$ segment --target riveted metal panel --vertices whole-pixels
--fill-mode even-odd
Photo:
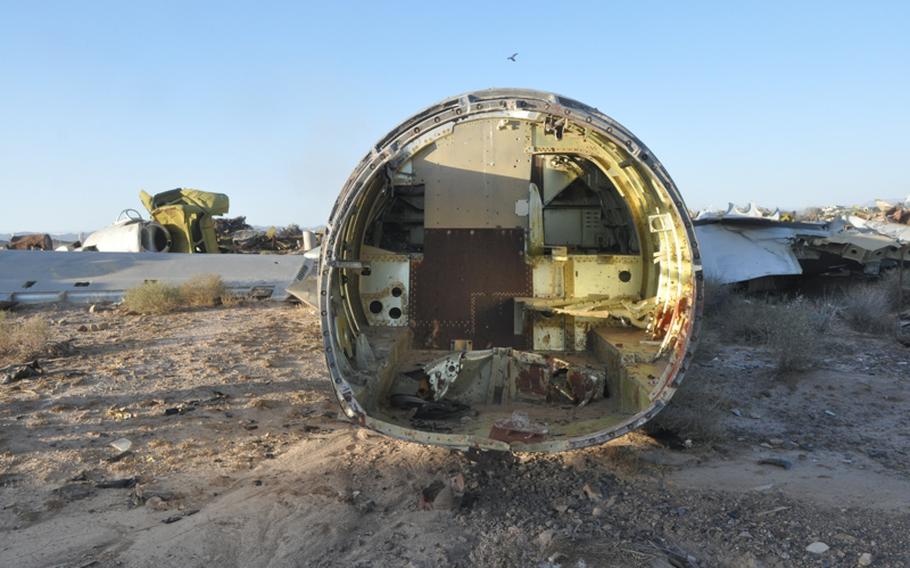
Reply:
[[[363,251],[362,257],[369,262],[370,269],[368,273],[360,275],[360,297],[365,315],[370,325],[389,326],[407,326],[408,320],[410,277],[409,279],[410,265],[408,256],[397,254],[378,248],[366,246]]]
[[[605,295],[613,297],[622,296],[636,296],[641,292],[642,272],[642,258],[638,255],[572,255],[571,259],[574,279],[574,297],[581,298],[594,295],[598,296]]]
[[[504,347],[526,348],[526,335],[514,333],[514,298],[531,295],[531,272],[524,255],[524,231],[515,229],[427,229],[422,260],[414,260],[411,269],[411,324],[414,330],[415,346],[422,348],[449,349],[453,340],[467,339],[473,341],[473,348]]]
[[[527,216],[516,213],[516,203],[528,199],[531,167],[531,158],[527,151],[531,138],[531,123],[517,120],[485,120],[468,122],[456,125],[451,135],[437,140],[428,151],[413,159],[414,177],[425,185],[425,228],[523,228],[527,226]]]

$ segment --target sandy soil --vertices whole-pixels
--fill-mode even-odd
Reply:
[[[677,432],[635,433],[602,447],[554,456],[470,455],[388,439],[340,420],[324,371],[317,316],[303,307],[273,304],[251,304],[147,317],[70,306],[19,311],[16,319],[41,314],[53,322],[53,341],[71,340],[75,352],[43,361],[45,375],[0,386],[0,567],[212,566],[234,567],[337,566],[856,566],[870,559],[873,566],[910,566],[910,350],[890,340],[842,332],[825,337],[827,360],[808,373],[781,379],[773,374],[769,354],[749,346],[712,344],[701,351],[688,384],[712,387],[712,398],[688,403],[713,434],[680,439]],[[133,444],[125,454],[110,445],[122,437]],[[821,555],[805,550],[817,540],[829,546]]]

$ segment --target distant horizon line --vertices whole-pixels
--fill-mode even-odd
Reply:
[[[761,208],[771,210],[791,211],[798,212],[813,208],[836,207],[872,207],[877,200],[894,204],[910,204],[910,193],[905,197],[892,197],[888,198],[878,197],[855,203],[849,204],[832,203],[821,205],[808,205],[800,207],[767,206],[756,200],[749,200],[743,203],[739,203],[727,201],[725,206],[718,207],[714,205],[699,207],[687,206],[690,211],[695,212],[708,210],[712,211],[723,210],[731,203],[740,208],[747,207],[752,203]],[[85,234],[87,235],[104,227],[85,230],[65,230],[43,231],[21,230],[9,231],[0,229],[0,237],[30,234],[47,234],[52,237]],[[305,226],[299,223],[290,223],[286,225],[268,224],[261,224],[251,225],[254,229],[265,230],[271,227],[280,228],[295,224],[305,229],[324,227],[326,223]],[[237,217],[218,216],[222,218],[235,218]],[[109,226],[113,223],[104,226]]]

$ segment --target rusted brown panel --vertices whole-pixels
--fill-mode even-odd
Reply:
[[[51,237],[47,234],[31,234],[29,235],[15,236],[11,237],[9,248],[16,250],[53,250],[53,245]]]
[[[568,375],[568,382],[576,402],[578,402],[591,399],[596,388],[596,386],[593,381],[584,374],[576,371],[570,371]]]
[[[490,439],[511,443],[516,442],[527,443],[531,443],[543,441],[546,437],[546,433],[534,432],[528,432],[516,429],[511,429],[494,423],[491,429],[489,436]]]
[[[538,398],[546,398],[549,391],[549,377],[544,367],[540,366],[531,366],[519,371],[516,381],[516,387],[519,393],[526,395],[537,395]]]
[[[452,339],[471,339],[475,349],[494,347],[527,348],[526,336],[514,334],[514,298],[531,296],[531,270],[525,261],[524,246],[524,231],[520,229],[426,229],[424,237],[424,253],[422,259],[414,261],[411,271],[411,320],[417,346],[425,348],[449,349]]]
[[[517,442],[526,443],[531,443],[543,441],[549,434],[546,424],[532,421],[527,415],[516,412],[509,418],[495,421],[491,428],[489,435],[490,439],[497,440],[509,443]]]

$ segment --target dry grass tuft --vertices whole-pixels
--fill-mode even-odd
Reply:
[[[814,303],[802,297],[798,297],[788,303],[774,305],[772,311],[779,319],[778,325],[774,326],[767,342],[775,355],[777,371],[783,373],[807,370],[815,364],[821,350],[824,334],[831,320],[827,317],[821,319]]]
[[[713,358],[723,343],[735,341],[766,347],[774,357],[775,369],[780,376],[791,378],[793,374],[811,368],[817,360],[824,344],[824,334],[829,328],[838,309],[827,300],[811,301],[804,297],[776,300],[744,297],[725,288],[712,294],[710,286],[706,292],[705,329],[696,357],[696,363]],[[733,407],[732,397],[727,379],[715,373],[710,367],[696,364],[671,401],[646,427],[649,432],[669,431],[680,437],[711,443],[720,442],[727,434],[722,422]]]
[[[851,328],[860,332],[884,334],[894,333],[896,325],[896,292],[894,286],[889,286],[887,281],[876,284],[866,284],[852,287],[846,290],[841,301],[842,305],[842,316]]]
[[[704,313],[707,318],[724,311],[731,299],[735,297],[731,285],[727,285],[721,284],[715,280],[707,279],[704,283]]]
[[[179,286],[175,286],[157,282],[147,282],[137,287],[128,290],[123,300],[123,305],[126,310],[132,313],[143,314],[163,314],[172,312],[185,307],[209,307],[220,305],[228,294],[220,277],[216,275],[202,275],[194,278]]]
[[[225,291],[221,298],[222,305],[229,306],[237,306],[242,305],[246,303],[248,299],[246,296],[239,294],[233,293],[229,291]]]
[[[50,334],[50,329],[47,321],[38,315],[19,322],[13,321],[8,318],[5,312],[0,312],[0,358],[5,359],[9,358],[30,359],[42,352],[46,349]]]
[[[209,307],[220,305],[226,294],[226,290],[222,279],[216,275],[203,275],[194,278],[184,283],[180,288],[180,295],[184,305],[196,307]]]
[[[791,299],[781,300],[756,299],[734,295],[727,300],[723,309],[709,317],[708,325],[723,332],[726,338],[769,347],[775,358],[776,367],[779,372],[801,371],[810,368],[815,362],[822,347],[824,334],[829,328],[837,308],[828,301],[812,301],[800,296]]]
[[[693,367],[688,377],[683,382],[667,406],[646,425],[646,431],[653,433],[663,431],[670,432],[682,439],[691,439],[706,443],[717,443],[729,434],[723,426],[723,421],[732,407],[729,383],[722,377],[712,374],[710,369],[704,369]]]
[[[178,287],[155,281],[148,281],[138,286],[128,290],[123,299],[123,306],[130,312],[140,314],[163,314],[175,311],[182,305],[180,291]]]

